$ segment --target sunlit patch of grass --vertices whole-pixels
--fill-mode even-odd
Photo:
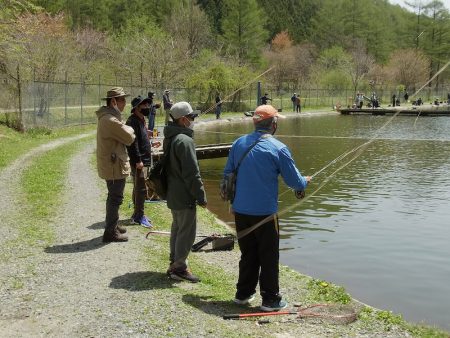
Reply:
[[[22,133],[16,131],[3,125],[0,125],[0,169],[4,168],[16,159],[33,148],[58,138],[90,132],[96,129],[95,125],[76,126],[68,128],[55,129],[41,128],[34,128]]]
[[[309,292],[308,296],[308,300],[312,302],[327,302],[345,304],[349,303],[351,301],[351,297],[348,295],[343,287],[332,284],[322,280],[312,279],[307,282],[307,288]]]
[[[54,239],[54,232],[48,224],[51,218],[61,210],[62,196],[70,159],[81,146],[92,140],[92,137],[85,139],[62,146],[48,152],[35,159],[33,163],[24,171],[21,183],[22,185],[23,193],[21,205],[24,211],[21,215],[17,222],[20,226],[21,238],[30,244],[42,246],[49,245]]]

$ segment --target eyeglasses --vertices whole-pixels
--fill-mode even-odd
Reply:
[[[195,117],[191,115],[186,115],[185,117],[191,121],[194,121]]]

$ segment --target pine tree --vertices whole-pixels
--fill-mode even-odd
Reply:
[[[260,55],[260,51],[265,44],[268,37],[267,31],[263,27],[265,20],[265,16],[255,0],[227,0],[225,3],[225,11],[222,23],[222,30],[224,33],[222,39],[225,48],[230,55],[234,56],[238,59],[240,64],[246,61],[253,62],[257,62]]]

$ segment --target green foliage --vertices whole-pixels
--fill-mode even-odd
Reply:
[[[185,85],[190,88],[199,90],[202,94],[202,96],[198,98],[198,101],[208,103],[212,102],[217,92],[221,93],[223,99],[229,94],[237,89],[244,83],[250,80],[254,74],[245,66],[239,67],[215,58],[212,53],[208,51],[204,51],[199,57],[199,58],[191,63],[191,68],[195,70],[186,80]]]
[[[265,42],[268,37],[267,31],[263,27],[266,18],[255,0],[227,0],[224,15],[222,22],[222,28],[223,32],[222,39],[228,53],[237,58],[242,65],[244,61],[257,62],[260,56],[260,51],[265,44]]]
[[[316,83],[322,88],[328,88],[332,90],[343,90],[351,86],[351,78],[347,71],[348,68],[351,61],[349,54],[344,51],[342,47],[338,46],[334,46],[324,50],[319,57],[315,67],[315,75]]]
[[[329,302],[345,304],[349,303],[351,301],[351,297],[348,295],[343,287],[334,285],[322,280],[315,279],[311,279],[307,284],[307,288],[309,292],[308,297],[308,301],[313,302]]]
[[[328,70],[330,71],[325,71],[320,74],[320,78],[319,83],[320,88],[328,88],[335,91],[344,90],[351,86],[351,80],[348,75],[348,74],[341,70]]]
[[[395,50],[422,49],[431,62],[430,73],[436,73],[450,58],[450,14],[440,1],[432,1],[422,8],[419,16],[414,4],[409,11],[385,1],[371,0],[177,0],[81,0],[77,1],[57,0],[3,0],[0,4],[0,72],[12,74],[17,61],[36,70],[37,75],[50,81],[66,71],[97,80],[99,73],[104,78],[120,79],[120,75],[132,80],[136,86],[159,88],[180,86],[187,82],[198,82],[197,69],[189,66],[203,58],[206,49],[219,68],[232,66],[233,62],[252,70],[261,69],[266,63],[290,66],[288,70],[278,67],[275,76],[266,77],[279,89],[287,83],[297,86],[315,85],[337,89],[352,85],[355,90],[361,86],[367,70],[361,71],[358,56],[343,66],[336,62],[324,65],[324,55],[340,48],[342,54],[354,51],[361,41],[363,45],[360,51],[374,58],[379,69],[390,60]],[[276,54],[269,42],[281,31],[287,31],[294,44],[291,50]],[[39,6],[54,15],[47,22],[30,19],[20,26],[15,22],[9,22],[22,13],[39,13]],[[211,91],[227,86],[212,81],[201,86],[207,89],[208,101]],[[314,65],[316,54],[312,55],[301,46],[309,46],[308,51],[325,51],[318,63]],[[450,68],[437,78],[436,85],[447,82]],[[387,83],[388,72],[383,72],[376,81]],[[61,29],[61,21],[69,26],[71,32]],[[244,85],[242,80],[236,87]]]
[[[284,31],[288,31],[293,40],[298,43],[309,39],[311,32],[312,25],[311,23],[312,19],[316,14],[320,6],[320,1],[314,0],[293,1],[289,0],[279,0],[275,2],[272,0],[258,0],[258,3],[265,13],[266,17],[271,18],[265,22],[264,26],[268,31],[271,38],[272,38],[278,33]]]

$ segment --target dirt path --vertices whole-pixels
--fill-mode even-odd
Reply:
[[[17,232],[13,230],[17,227],[11,225],[20,210],[16,205],[19,182],[21,178],[21,174],[25,168],[29,166],[33,159],[41,154],[65,144],[81,139],[93,134],[91,133],[56,140],[42,145],[36,148],[17,159],[12,164],[0,171],[0,205],[2,210],[1,215],[2,225],[0,228],[0,246],[7,241],[12,240],[17,236]]]

